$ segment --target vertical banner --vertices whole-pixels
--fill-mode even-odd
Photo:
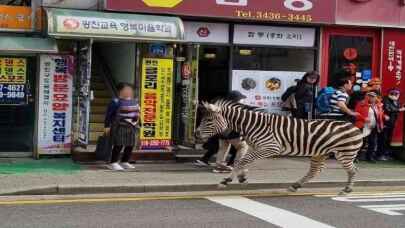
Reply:
[[[296,85],[296,80],[301,79],[306,72],[271,71],[260,71],[238,70],[234,70],[232,78],[232,90],[238,90],[247,97],[246,104],[267,109],[270,113],[286,114],[282,111],[282,107],[281,95],[291,86]]]
[[[27,60],[24,58],[0,58],[0,105],[23,105],[27,104],[27,80],[26,76],[27,72]]]
[[[91,41],[84,41],[79,43],[78,54],[78,84],[78,121],[78,143],[83,146],[87,146],[89,141],[89,134],[90,102],[90,92],[91,69],[92,53],[92,45]]]
[[[38,154],[42,155],[53,154],[66,154],[70,153],[71,145],[71,125],[72,103],[72,92],[74,68],[74,61],[73,56],[63,55],[40,55],[39,103],[38,124]]]
[[[141,131],[141,149],[152,150],[167,149],[171,144],[172,136],[173,88],[173,72],[174,64],[173,59],[144,58],[142,64],[141,102],[141,120],[143,125]]]
[[[400,104],[403,105],[405,101],[405,84],[402,79],[404,71],[404,59],[405,43],[403,42],[405,39],[405,32],[396,30],[384,30],[383,41],[383,55],[382,78],[382,87],[383,93],[385,96],[390,88],[398,88],[402,91],[400,99]],[[401,113],[396,123],[391,144],[393,146],[402,146],[403,144],[404,115],[405,114]]]

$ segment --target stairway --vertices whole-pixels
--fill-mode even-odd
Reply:
[[[104,131],[104,123],[105,113],[107,109],[108,104],[112,101],[112,93],[108,88],[106,84],[107,83],[104,79],[102,69],[98,61],[93,61],[92,67],[91,88],[93,92],[94,98],[91,102],[90,115],[90,120],[89,141],[89,145],[95,145],[99,136],[103,135]]]

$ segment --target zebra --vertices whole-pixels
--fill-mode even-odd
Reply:
[[[320,173],[324,167],[324,163],[331,153],[335,155],[336,160],[341,164],[347,173],[348,177],[346,185],[340,193],[345,194],[352,192],[352,188],[354,184],[354,178],[357,171],[354,162],[358,152],[361,148],[363,143],[363,136],[361,131],[350,122],[331,120],[304,120],[275,114],[260,112],[249,106],[222,99],[217,101],[213,105],[207,102],[203,102],[206,111],[195,133],[196,138],[205,139],[230,129],[240,133],[254,150],[250,150],[245,156],[235,163],[235,166],[230,176],[224,179],[220,182],[219,187],[226,187],[236,176],[241,184],[247,182],[245,170],[249,164],[259,159],[284,156],[294,156],[311,157],[310,168],[307,174],[289,187],[289,191],[295,192],[310,180]]]

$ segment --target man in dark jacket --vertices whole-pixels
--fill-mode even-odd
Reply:
[[[384,97],[383,104],[385,114],[390,118],[385,122],[384,136],[385,142],[384,141],[385,147],[385,152],[386,156],[392,156],[390,144],[392,140],[393,133],[395,126],[397,120],[400,113],[401,112],[405,111],[405,107],[401,107],[400,103],[399,102],[400,90],[395,88],[389,90],[388,96]],[[382,160],[386,160],[387,158],[388,157],[383,157],[379,159]]]

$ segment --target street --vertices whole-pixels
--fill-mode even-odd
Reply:
[[[208,227],[230,227],[235,228],[258,227],[268,228],[277,227],[294,228],[298,227],[313,228],[330,228],[334,227],[343,228],[401,228],[405,226],[405,192],[403,193],[356,195],[344,197],[328,196],[251,196],[247,197],[239,196],[219,196],[190,198],[174,197],[170,199],[158,198],[114,198],[82,199],[14,201],[0,201],[0,219],[2,228],[19,227],[39,228],[80,227],[112,227],[116,228],[125,227],[171,227],[175,228]]]

